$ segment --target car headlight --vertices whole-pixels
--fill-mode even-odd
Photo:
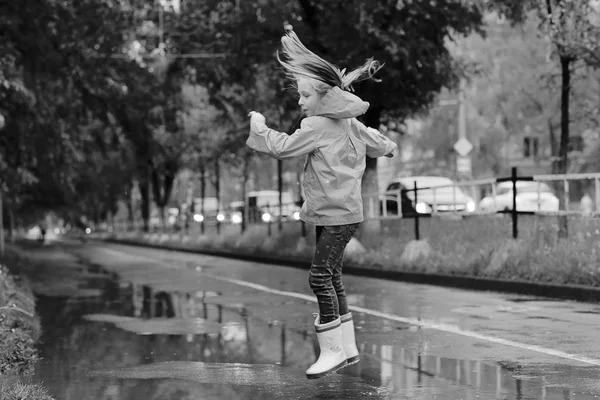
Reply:
[[[300,213],[297,211],[293,213],[293,219],[297,221],[300,220]]]
[[[90,228],[86,228],[85,231],[86,234],[90,234],[91,233],[91,229]]]
[[[416,209],[416,212],[422,214],[431,213],[432,209],[431,208],[427,203],[421,202],[417,202],[415,209]]]
[[[262,221],[265,222],[269,222],[273,219],[272,218],[271,214],[267,213],[263,213],[262,216]]]
[[[467,201],[466,206],[466,211],[469,212],[473,212],[476,210],[476,206],[475,202],[471,199]]]
[[[225,216],[223,214],[219,214],[217,215],[217,219],[219,222],[223,222],[225,220]]]
[[[239,214],[233,214],[231,218],[232,223],[236,224],[240,224],[242,221],[242,216]]]
[[[195,214],[193,218],[194,218],[194,221],[199,222],[205,221],[204,220],[204,219],[203,215],[199,214]]]

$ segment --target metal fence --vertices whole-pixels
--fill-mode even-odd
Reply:
[[[543,217],[576,215],[585,218],[595,218],[600,216],[600,173],[519,176],[517,168],[512,168],[511,176],[454,182],[448,185],[439,185],[428,187],[419,186],[415,180],[412,187],[405,187],[364,197],[365,209],[365,220],[375,220],[385,222],[388,226],[402,220],[412,220],[415,240],[421,239],[421,223],[424,218],[441,218],[460,219],[477,217],[490,218],[503,215],[511,220],[513,238],[519,237],[519,221],[525,214]],[[182,231],[202,234],[215,231],[219,235],[224,228],[230,231],[237,228],[242,234],[249,226],[259,224],[265,227],[269,237],[276,231],[281,231],[284,225],[297,224],[301,237],[307,237],[306,224],[299,220],[298,203],[268,205],[264,207],[245,207],[233,209],[226,208],[216,211],[211,215],[202,216],[201,220],[188,216],[187,222],[167,226],[154,223],[150,228],[151,232],[172,233]],[[111,228],[118,231],[141,230],[141,223],[132,224],[126,221],[116,221]],[[576,182],[587,189],[584,197],[573,206],[571,187]],[[529,185],[526,202],[519,199],[525,197],[521,189],[523,184]],[[282,214],[282,209],[295,210],[287,215]],[[421,204],[427,209],[418,209]],[[442,195],[444,191],[446,196],[445,201]]]
[[[519,176],[517,168],[512,168],[511,176],[457,182],[447,185],[438,185],[429,187],[419,186],[415,180],[412,186],[386,192],[364,198],[366,205],[366,219],[386,221],[397,219],[414,219],[414,231],[415,239],[420,240],[420,220],[424,218],[465,218],[508,214],[511,219],[513,239],[519,236],[519,217],[525,215],[535,215],[548,217],[576,215],[593,218],[600,216],[600,173],[540,175]],[[570,188],[574,181],[583,183],[583,187],[593,187],[593,197],[587,193],[578,201],[578,207],[574,208]],[[426,211],[418,210],[422,192],[429,192]],[[468,210],[466,202],[479,200],[481,192],[489,192],[472,210]],[[450,189],[452,193],[450,201],[443,202],[436,194]],[[498,187],[502,184],[509,191],[502,193],[498,193]],[[523,183],[529,186],[525,195],[522,191]],[[409,213],[405,211],[407,202],[410,207]],[[390,203],[396,205],[390,212]],[[517,201],[527,195],[527,200]],[[487,208],[481,207],[486,200]]]

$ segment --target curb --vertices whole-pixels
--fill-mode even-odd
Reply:
[[[362,267],[347,261],[344,265],[344,274],[396,281],[482,291],[491,291],[536,296],[553,299],[573,300],[581,302],[600,303],[600,287],[570,284],[551,284],[520,280],[495,279],[470,276],[400,271],[381,270]],[[213,256],[296,268],[308,270],[311,260],[295,257],[289,257],[258,255],[232,251],[211,250],[187,248],[183,246],[151,244],[124,239],[99,239],[105,242],[174,251]]]

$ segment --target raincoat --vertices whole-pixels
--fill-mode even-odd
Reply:
[[[373,158],[384,156],[392,157],[397,147],[395,143],[374,129],[368,128],[355,118],[367,112],[369,104],[353,94],[334,86],[322,98],[313,116],[308,117],[303,120],[299,129],[291,135],[274,130],[257,121],[251,122],[250,135],[245,144],[254,150],[270,155],[278,159],[287,159],[307,155],[303,176],[303,185],[305,200],[300,212],[300,218],[307,223],[324,226],[342,225],[363,222],[363,204],[361,194],[361,182],[366,166],[366,156]]]

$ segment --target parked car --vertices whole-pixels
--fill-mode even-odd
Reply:
[[[458,184],[449,178],[437,176],[413,176],[411,177],[403,177],[395,179],[389,184],[382,200],[385,204],[388,215],[398,215],[398,195],[400,195],[401,201],[401,209],[402,215],[407,216],[418,214],[423,215],[430,215],[435,213],[454,212],[474,212],[476,207],[475,203],[471,197],[465,194]],[[417,191],[416,204],[415,202],[414,182],[417,182],[417,188],[424,188]],[[383,213],[383,202],[381,208]]]
[[[531,212],[540,211],[551,212],[559,210],[559,200],[554,194],[552,190],[546,183],[530,181],[516,181],[516,187],[517,191],[516,196],[516,207],[517,211],[524,211]],[[495,197],[491,194],[483,198],[479,204],[479,210],[483,212],[490,212],[507,211],[513,209],[513,183],[509,181],[499,183],[496,187],[496,193]]]
[[[226,212],[226,220],[233,224],[241,224],[243,219],[244,205],[244,201],[235,201],[231,202]]]
[[[204,197],[204,199],[200,198],[193,198],[193,220],[198,223],[203,222],[210,225],[225,221],[225,216],[223,212],[223,207],[219,202],[216,197]]]
[[[248,213],[250,222],[273,222],[280,218],[283,220],[298,220],[300,208],[294,200],[292,192],[281,192],[281,210],[279,206],[279,192],[275,190],[262,190],[260,191],[252,191],[247,194]]]

